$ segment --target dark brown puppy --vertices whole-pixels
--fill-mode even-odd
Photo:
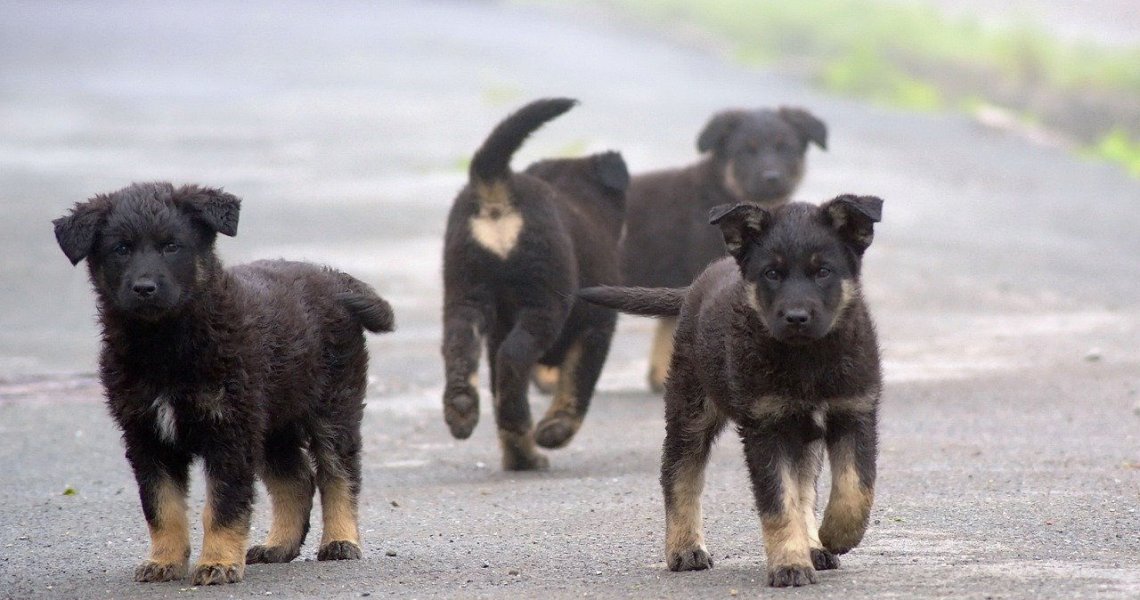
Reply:
[[[86,257],[103,333],[100,372],[110,410],[121,430],[151,536],[151,555],[135,572],[136,581],[179,580],[187,574],[190,546],[186,499],[190,464],[195,457],[203,460],[207,484],[203,548],[191,578],[194,585],[238,582],[247,562],[288,562],[297,556],[307,533],[315,483],[320,490],[324,524],[318,560],[356,559],[362,556],[356,516],[360,483],[360,430],[368,360],[362,330],[391,331],[393,324],[392,308],[367,285],[341,272],[304,263],[265,260],[225,270],[214,252],[215,234],[236,235],[240,199],[216,189],[155,183],[139,184],[77,204],[70,214],[54,221],[57,242],[74,265]],[[272,498],[273,518],[267,541],[246,550],[256,475],[262,478]]]
[[[486,341],[495,414],[506,470],[544,469],[549,463],[534,447],[557,448],[567,444],[580,427],[609,348],[616,319],[615,312],[574,299],[578,287],[618,282],[617,241],[621,228],[628,173],[620,154],[609,152],[583,158],[541,161],[520,174],[510,171],[509,159],[531,132],[572,107],[574,100],[548,99],[528,104],[498,125],[472,159],[469,184],[460,191],[449,214],[444,253],[444,344],[446,383],[443,400],[445,419],[456,439],[468,438],[478,421],[479,406],[476,376],[483,337]],[[561,368],[552,405],[533,431],[527,393],[529,375],[537,363]]]
[[[751,202],[768,208],[787,202],[802,178],[809,142],[826,149],[827,131],[824,123],[805,110],[783,107],[776,110],[732,110],[719,113],[710,120],[698,137],[697,148],[707,157],[694,165],[639,175],[633,178],[629,189],[626,228],[621,248],[623,277],[626,286],[685,287],[713,261],[724,256],[724,246],[716,229],[708,227],[706,216],[712,207],[727,203]],[[676,319],[667,317],[660,320],[650,356],[649,385],[655,391],[661,391],[669,362]]]
[[[719,225],[731,257],[714,263],[687,289],[597,288],[580,291],[583,298],[638,315],[681,316],[665,394],[667,424],[661,475],[667,514],[666,559],[672,571],[709,569],[713,562],[702,541],[700,496],[711,445],[730,419],[735,423],[742,440],[765,542],[770,586],[814,584],[817,570],[838,568],[837,556],[857,546],[866,530],[876,477],[877,417],[881,379],[876,333],[860,292],[861,257],[873,238],[873,223],[880,220],[881,200],[875,197],[841,196],[819,207],[798,202],[770,210],[746,203],[715,211],[711,222]],[[821,527],[817,531],[815,516],[816,485],[826,445],[833,485]]]

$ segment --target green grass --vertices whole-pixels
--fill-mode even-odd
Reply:
[[[795,70],[828,90],[914,110],[958,109],[985,103],[1006,107],[1082,143],[1100,157],[1122,163],[1135,175],[1140,118],[1140,48],[1109,48],[1057,40],[1028,24],[989,29],[970,19],[950,19],[930,8],[878,0],[595,0],[595,4],[617,10],[635,19],[664,27],[695,26],[731,45],[734,56],[743,62]]]

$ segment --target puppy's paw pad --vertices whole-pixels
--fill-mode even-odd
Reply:
[[[815,570],[810,566],[781,566],[774,569],[770,569],[768,573],[768,585],[772,587],[798,587],[817,583],[818,579]]]
[[[186,576],[188,566],[184,563],[161,563],[153,561],[145,561],[138,566],[135,571],[134,578],[135,582],[160,582],[180,580]]]
[[[236,583],[242,581],[244,574],[243,565],[236,564],[216,563],[211,564],[200,564],[196,566],[192,575],[191,580],[192,585],[199,586],[225,584]]]
[[[478,394],[473,392],[467,393],[454,393],[444,397],[444,412],[445,420],[453,436],[457,439],[465,439],[470,436],[478,423],[479,415],[479,407]]]
[[[333,541],[326,544],[319,549],[318,556],[318,561],[343,560],[357,560],[362,558],[362,551],[359,545],[350,541]]]
[[[713,559],[706,549],[699,547],[670,553],[668,560],[668,565],[671,571],[682,571],[705,570],[713,567]]]
[[[299,555],[299,548],[291,548],[276,546],[257,545],[249,548],[247,552],[245,560],[246,564],[269,563],[286,563],[291,561]]]
[[[826,549],[819,549],[813,548],[811,551],[811,557],[814,568],[818,571],[838,569],[840,565],[839,557]]]
[[[552,449],[560,448],[568,444],[578,430],[581,421],[567,415],[558,415],[542,420],[537,426],[534,433],[535,443],[542,447]]]

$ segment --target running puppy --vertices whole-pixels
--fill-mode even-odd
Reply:
[[[809,143],[826,149],[827,129],[825,123],[803,109],[782,107],[776,110],[729,110],[714,115],[701,132],[697,141],[698,150],[707,155],[703,160],[687,167],[647,173],[633,177],[628,194],[627,228],[622,243],[622,267],[625,286],[685,287],[712,262],[724,256],[723,244],[716,230],[707,226],[706,215],[713,206],[746,202],[770,208],[787,202],[802,178]],[[664,317],[659,321],[650,357],[649,385],[656,392],[662,391],[671,353],[676,318]]]
[[[714,209],[711,221],[719,226],[731,257],[714,263],[687,289],[601,288],[581,290],[580,297],[628,312],[652,316],[681,316],[665,396],[667,422],[661,476],[667,514],[666,561],[673,571],[707,569],[714,563],[703,542],[700,499],[710,447],[729,420],[735,423],[742,440],[765,543],[769,585],[780,587],[816,583],[816,570],[838,568],[838,557],[859,544],[867,527],[876,476],[877,414],[881,385],[879,354],[873,323],[860,293],[861,257],[873,239],[873,223],[880,221],[881,200],[874,197],[844,195],[817,207],[799,202],[768,210],[748,203]],[[815,517],[816,485],[826,446],[833,484],[821,527],[817,530]]]
[[[245,563],[287,562],[297,557],[308,530],[315,486],[320,489],[324,523],[318,560],[361,558],[356,502],[360,487],[360,430],[368,360],[362,331],[391,332],[394,320],[390,306],[367,285],[341,272],[299,262],[261,261],[225,270],[213,250],[216,234],[236,235],[241,200],[218,189],[148,182],[78,203],[67,216],[54,220],[56,240],[74,265],[86,258],[103,333],[100,373],[110,411],[123,433],[126,456],[134,472],[151,539],[150,557],[135,570],[136,582],[177,580],[187,575],[190,546],[186,499],[190,464],[195,457],[203,460],[207,485],[203,547],[191,577],[193,585],[241,582]],[[262,478],[272,498],[273,520],[266,542],[246,549],[256,475]]]
[[[580,427],[609,348],[616,319],[614,311],[575,300],[578,287],[618,283],[617,249],[629,176],[621,155],[612,151],[583,158],[540,161],[521,174],[510,171],[509,160],[530,133],[576,104],[570,99],[544,99],[529,104],[500,122],[471,160],[470,181],[456,197],[447,224],[444,253],[444,338],[442,351],[445,364],[444,417],[454,437],[464,439],[471,435],[480,415],[476,376],[482,342],[485,338],[504,470],[546,469],[549,461],[534,447],[559,448],[568,443]],[[536,364],[560,367],[552,405],[533,431],[527,392],[529,376]]]

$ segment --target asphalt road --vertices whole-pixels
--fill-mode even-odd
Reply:
[[[1140,265],[1140,184],[1114,168],[984,129],[960,116],[903,113],[822,96],[794,81],[742,68],[713,54],[598,18],[487,2],[290,3],[8,3],[0,20],[0,538],[0,598],[458,597],[775,597],[1136,598],[1140,592]],[[713,455],[706,495],[706,536],[717,566],[709,572],[673,574],[663,565],[663,509],[656,479],[663,424],[659,399],[643,389],[650,321],[623,318],[591,415],[571,447],[551,454],[552,470],[536,474],[503,474],[488,418],[466,443],[450,439],[440,411],[440,243],[447,206],[463,180],[464,162],[498,118],[531,97],[573,95],[583,104],[534,136],[517,160],[620,148],[635,172],[691,161],[696,133],[713,111],[730,106],[804,105],[829,123],[829,152],[813,152],[799,198],[817,202],[848,191],[885,197],[884,220],[866,257],[865,287],[881,333],[887,378],[874,523],[864,543],[811,588],[776,591],[763,587],[764,556],[738,442],[726,435]],[[218,243],[227,262],[279,256],[332,263],[374,284],[397,308],[398,333],[372,339],[372,379],[365,421],[364,561],[251,566],[240,585],[194,590],[185,583],[134,585],[130,576],[147,549],[147,533],[120,443],[91,376],[98,339],[84,270],[71,268],[51,237],[49,221],[77,201],[139,179],[217,184],[244,198],[240,235]],[[258,502],[256,536],[267,529],[267,503]],[[200,511],[203,485],[195,478],[192,509]],[[315,560],[314,538],[301,557]]]

